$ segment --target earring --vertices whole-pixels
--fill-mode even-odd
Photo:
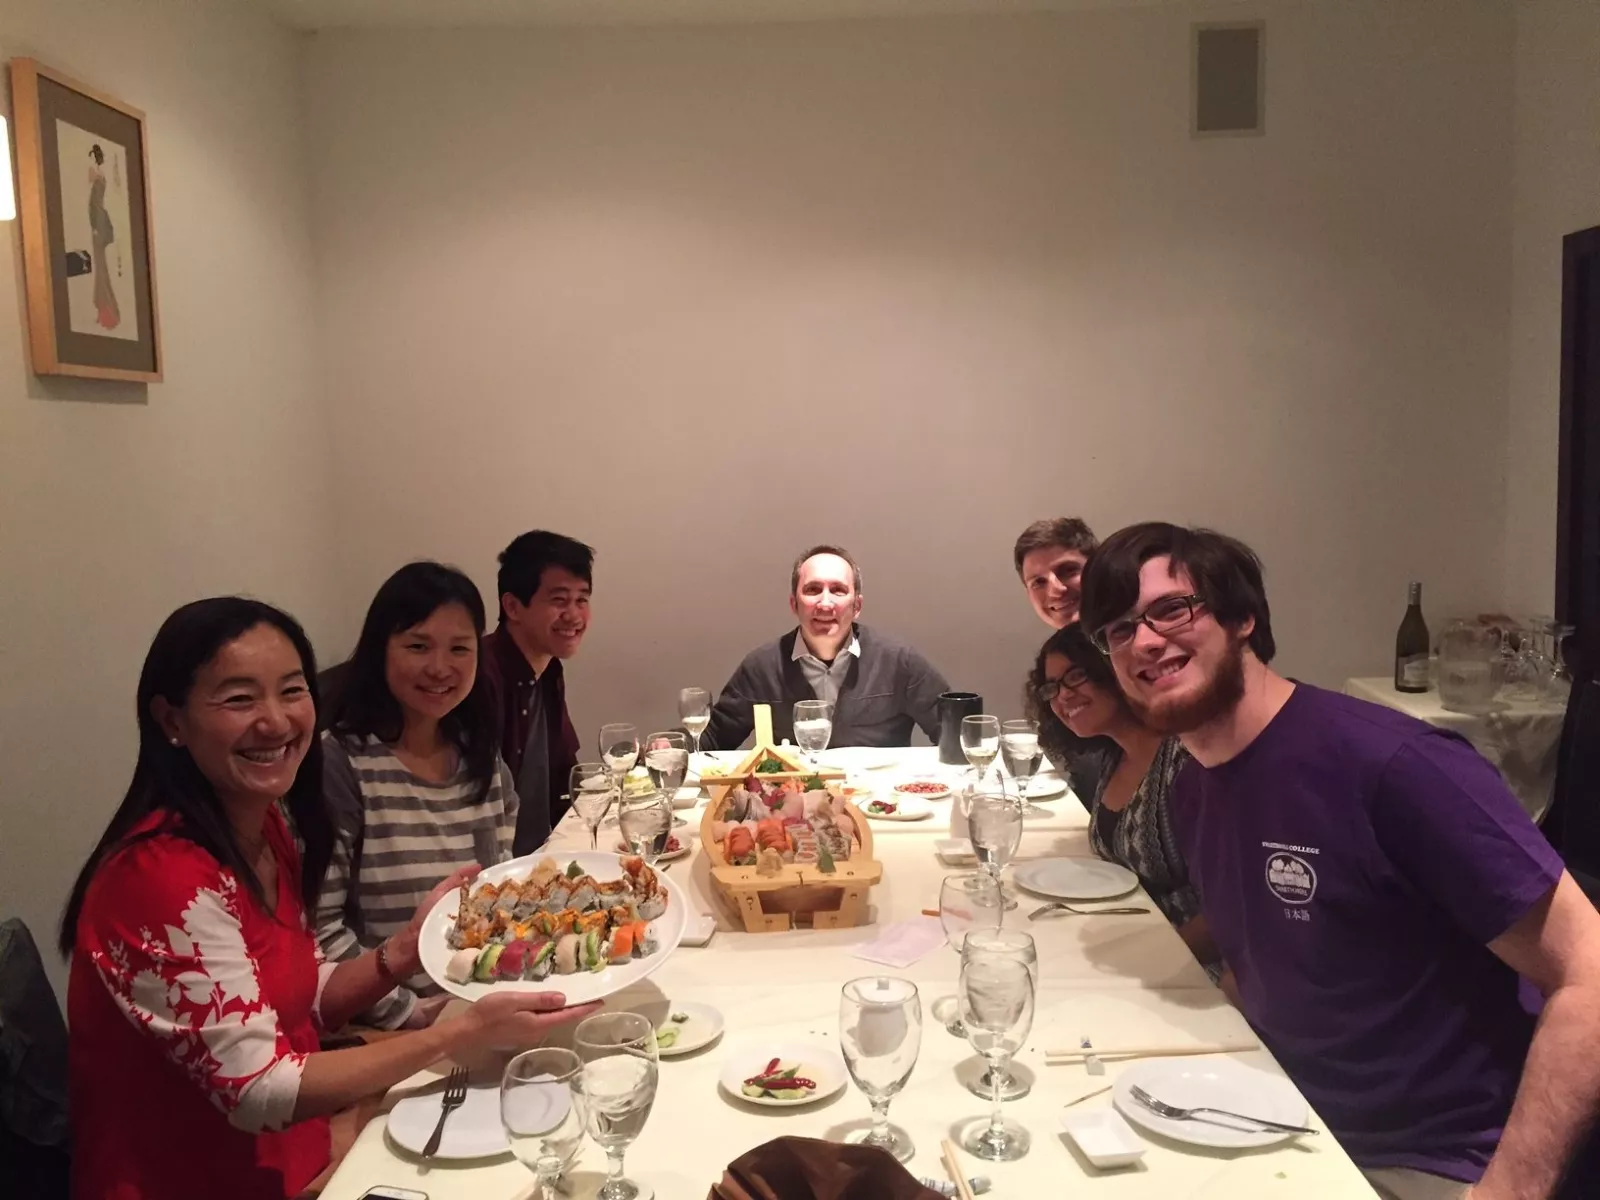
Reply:
[[[171,745],[175,747],[180,746],[181,743],[179,738],[175,737],[170,739]]]

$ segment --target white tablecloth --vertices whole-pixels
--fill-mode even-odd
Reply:
[[[1424,693],[1398,693],[1390,677],[1351,678],[1345,684],[1345,694],[1389,707],[1432,725],[1459,733],[1471,742],[1498,769],[1529,815],[1537,822],[1542,820],[1551,802],[1565,708],[1556,702],[1519,700],[1500,704],[1492,711],[1481,714],[1455,712],[1444,708],[1436,687]]]
[[[1058,1130],[1062,1105],[1112,1081],[1118,1068],[1109,1063],[1107,1077],[1092,1081],[1081,1066],[1045,1066],[1042,1052],[1087,1035],[1103,1044],[1209,1044],[1252,1037],[1246,1023],[1225,1001],[1159,914],[1057,918],[1028,923],[1028,897],[1006,920],[1035,934],[1040,960],[1039,1016],[1018,1064],[1037,1076],[1033,1094],[1005,1107],[1033,1133],[1032,1152],[1016,1163],[990,1164],[962,1156],[969,1173],[992,1176],[996,1198],[1061,1196],[1176,1200],[1369,1199],[1374,1193],[1328,1133],[1252,1153],[1206,1150],[1148,1139],[1142,1165],[1123,1171],[1096,1172]],[[722,1041],[699,1053],[662,1061],[660,1091],[647,1129],[627,1154],[629,1176],[652,1184],[659,1200],[702,1200],[729,1161],[759,1143],[783,1135],[829,1137],[868,1118],[867,1100],[851,1086],[829,1101],[797,1110],[761,1110],[724,1098],[716,1084],[724,1047],[753,1036],[812,1036],[837,1042],[839,987],[850,978],[887,970],[846,954],[849,947],[877,936],[879,925],[846,930],[753,935],[737,932],[731,913],[714,907],[706,867],[698,848],[671,871],[703,910],[718,912],[720,929],[706,948],[681,947],[647,982],[611,998],[611,1007],[663,1009],[670,1000],[697,1000],[718,1005],[729,1021]],[[892,1104],[891,1119],[915,1140],[914,1174],[944,1177],[938,1150],[954,1124],[987,1111],[987,1103],[960,1086],[956,1071],[975,1067],[972,1051],[926,1012],[935,1000],[954,993],[956,956],[943,946],[899,974],[918,983],[925,1009],[921,1055],[911,1082]],[[532,1174],[509,1158],[426,1168],[387,1141],[381,1118],[368,1126],[323,1193],[325,1200],[355,1200],[379,1183],[417,1189],[433,1200],[518,1200],[531,1194]],[[948,801],[933,819],[918,823],[874,823],[876,857],[885,866],[884,882],[871,891],[879,923],[916,918],[938,904],[939,880],[953,870],[939,861],[931,844],[946,833]],[[1028,822],[1019,857],[1087,853],[1087,815],[1070,793],[1043,804],[1053,815]],[[603,1157],[591,1142],[571,1178],[574,1200],[590,1197],[603,1179]],[[912,748],[898,766],[866,775],[887,785],[902,771],[940,770],[933,748]],[[587,833],[565,821],[552,840],[556,850],[587,848]],[[442,1070],[421,1073],[392,1091],[389,1100],[438,1083]],[[1231,1056],[1276,1074],[1282,1073],[1265,1049]],[[677,833],[697,838],[700,810]],[[1083,1100],[1083,1108],[1110,1106],[1109,1093]],[[833,751],[847,761],[861,761],[848,751]]]

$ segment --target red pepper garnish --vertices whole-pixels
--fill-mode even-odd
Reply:
[[[770,1076],[779,1070],[781,1062],[780,1058],[774,1058],[768,1065],[763,1072],[759,1073],[758,1078]]]
[[[800,1077],[792,1078],[777,1076],[757,1076],[745,1081],[745,1085],[755,1085],[763,1090],[814,1089],[818,1086],[814,1081]]]

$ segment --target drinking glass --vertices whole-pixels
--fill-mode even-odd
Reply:
[[[1032,974],[1036,995],[1039,975],[1037,953],[1033,937],[1024,930],[1001,929],[976,929],[969,931],[963,947],[963,959],[970,953],[1009,954],[1023,963]],[[1030,1092],[1031,1086],[1006,1069],[998,1077],[1001,1099],[1007,1101],[1021,1098]],[[968,1090],[982,1096],[991,1096],[997,1079],[994,1068],[990,1065],[981,1077],[966,1084]]]
[[[1031,815],[1044,815],[1044,811],[1026,803],[1028,788],[1041,763],[1042,756],[1037,723],[1029,718],[1004,721],[1001,727],[1001,756],[1006,770],[1016,782],[1018,795]]]
[[[624,1177],[624,1157],[627,1149],[643,1129],[654,1102],[658,1080],[658,1051],[653,1026],[639,1013],[617,1012],[593,1015],[579,1024],[573,1034],[574,1047],[584,1066],[576,1078],[576,1089],[581,1093],[589,1134],[608,1157],[608,1175],[598,1194],[599,1200],[643,1200],[653,1194],[652,1189]]]
[[[833,705],[827,701],[806,700],[795,703],[793,710],[793,726],[796,745],[810,756],[814,765],[818,753],[826,748],[831,737]]]
[[[501,1121],[514,1156],[536,1174],[535,1200],[553,1200],[560,1177],[573,1164],[581,1148],[585,1130],[585,1109],[578,1080],[584,1064],[571,1049],[540,1048],[517,1055],[506,1067],[500,1086]]]
[[[644,744],[643,759],[654,786],[671,797],[683,786],[688,771],[689,751],[689,736],[676,730],[650,734]]]
[[[911,981],[887,976],[860,978],[844,984],[841,993],[840,1018],[840,1044],[851,1078],[867,1097],[872,1108],[872,1124],[869,1130],[854,1131],[844,1140],[879,1147],[904,1163],[911,1159],[915,1151],[908,1134],[889,1125],[888,1110],[891,1099],[903,1088],[915,1067],[920,1047],[922,1013],[919,991]]]
[[[1571,696],[1573,677],[1566,659],[1567,643],[1577,631],[1573,625],[1554,622],[1551,628],[1550,669],[1545,693],[1550,701],[1565,705]]]
[[[970,843],[980,865],[993,879],[997,888],[1001,888],[1001,872],[1016,855],[1023,829],[1023,807],[1021,802],[1008,795],[1002,781],[974,789],[967,799],[968,834]],[[1006,909],[1016,908],[1016,902],[1006,897],[1002,888],[1002,899]]]
[[[958,989],[962,1018],[970,1045],[988,1061],[994,1080],[991,1090],[991,1112],[987,1119],[978,1117],[964,1124],[958,1136],[959,1144],[974,1156],[992,1161],[1013,1161],[1027,1154],[1032,1136],[1017,1122],[1005,1119],[998,1078],[1005,1073],[1009,1060],[1024,1043],[1032,1025],[1035,999],[1034,978],[1025,964],[1010,954],[976,950],[964,954]]]
[[[1000,723],[998,718],[987,714],[963,716],[960,731],[962,749],[968,762],[975,771],[980,782],[998,754],[1000,747]]]
[[[592,762],[579,762],[571,769],[569,794],[573,805],[591,833],[591,849],[598,849],[598,828],[619,793],[609,764]]]
[[[684,728],[693,739],[693,750],[695,754],[700,754],[700,740],[709,723],[710,716],[711,698],[708,690],[698,687],[680,689],[678,700],[678,712]]]
[[[600,756],[610,768],[620,791],[625,790],[624,780],[638,759],[640,746],[637,729],[634,725],[625,723],[604,724],[600,731],[599,740]]]
[[[653,867],[665,851],[672,827],[673,817],[670,796],[658,791],[653,791],[642,795],[622,796],[619,803],[619,824],[623,840],[631,851]]]
[[[969,932],[974,929],[998,929],[1003,919],[1002,900],[993,878],[985,873],[963,873],[947,877],[942,882],[940,896],[940,919],[948,944],[960,955]],[[946,1022],[946,1029],[955,1036],[965,1037],[966,1033],[961,1021],[958,1007],[955,1019]]]

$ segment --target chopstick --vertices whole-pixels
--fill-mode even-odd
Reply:
[[[942,1157],[947,1173],[957,1188],[958,1200],[974,1200],[971,1188],[960,1166],[955,1145],[946,1138],[942,1143]]]
[[[1103,1059],[1158,1057],[1181,1057],[1245,1052],[1259,1048],[1259,1043],[1254,1041],[1200,1046],[1191,1044],[1182,1046],[1160,1046],[1092,1048],[1086,1050],[1081,1048],[1045,1050],[1047,1065],[1064,1065],[1080,1062],[1091,1056]]]
[[[835,769],[819,769],[814,771],[755,772],[745,775],[728,775],[700,776],[700,786],[705,787],[728,785],[743,785],[752,775],[758,780],[781,780],[819,778],[825,780],[847,779],[847,772]]]
[[[1111,1091],[1114,1085],[1108,1085],[1083,1094],[1072,1100],[1065,1103],[1062,1107],[1072,1107],[1087,1100]]]

